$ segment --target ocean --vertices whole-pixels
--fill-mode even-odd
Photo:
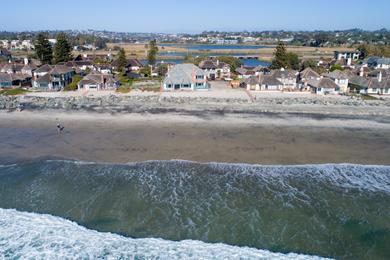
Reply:
[[[289,166],[271,166],[240,164],[202,163],[183,161],[152,161],[124,164],[107,164],[72,161],[41,159],[22,163],[0,166],[0,254],[10,259],[28,257],[57,259],[66,258],[179,259],[315,259],[321,257],[341,259],[390,259],[390,166],[376,166],[341,164]]]

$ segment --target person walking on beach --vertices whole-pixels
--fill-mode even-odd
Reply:
[[[57,129],[58,135],[60,135],[64,129],[64,126],[60,125],[62,124],[57,124]]]

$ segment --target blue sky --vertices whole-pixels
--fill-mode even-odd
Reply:
[[[206,30],[225,30],[229,31],[242,30],[313,30],[317,29],[324,30],[359,28],[371,30],[385,28],[390,29],[390,0],[265,0],[166,0],[71,0],[64,1],[44,0],[19,0],[17,1],[4,1],[1,5],[0,30],[6,30],[21,31],[25,30],[74,29],[102,29],[125,32],[163,32],[167,33],[184,32],[196,33]]]

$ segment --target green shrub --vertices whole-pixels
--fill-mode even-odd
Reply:
[[[72,82],[65,87],[64,86],[64,91],[74,91],[78,89],[78,84],[82,79],[82,77],[78,75],[75,75],[74,77],[73,75]]]

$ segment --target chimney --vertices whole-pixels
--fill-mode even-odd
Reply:
[[[352,60],[353,59],[349,58],[347,60],[347,66],[351,66],[352,62]]]
[[[380,70],[378,77],[378,82],[381,82],[382,80],[382,73]]]
[[[362,66],[360,69],[359,76],[362,77],[364,76],[364,69]]]
[[[26,66],[29,62],[27,57],[25,57],[24,59],[24,63]]]
[[[218,58],[216,62],[217,64],[218,67],[220,63],[219,59]]]

